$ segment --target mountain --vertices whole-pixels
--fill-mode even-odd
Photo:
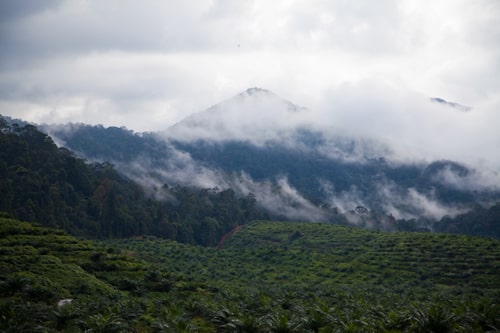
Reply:
[[[456,162],[443,160],[426,163],[395,163],[370,149],[373,143],[366,143],[364,150],[356,148],[364,140],[334,137],[312,128],[288,126],[270,140],[253,141],[249,138],[184,140],[180,137],[165,139],[165,133],[135,133],[124,128],[83,125],[43,126],[48,135],[33,125],[0,117],[0,332],[145,332],[162,331],[231,332],[326,332],[337,330],[363,332],[443,332],[454,331],[491,332],[499,328],[500,242],[491,237],[500,238],[500,203],[486,205],[499,198],[495,187],[482,187],[477,171]],[[328,224],[276,221],[281,218],[323,221],[361,226],[374,230]],[[382,232],[378,229],[466,233],[485,237],[404,232]],[[394,219],[395,213],[415,216]],[[76,153],[60,145],[73,146]],[[443,215],[455,209],[456,215]],[[291,116],[302,112],[290,110]]]
[[[389,213],[398,218],[424,217],[438,220],[445,215],[455,215],[467,209],[474,203],[492,203],[500,198],[498,188],[492,189],[480,181],[480,172],[460,163],[447,160],[408,162],[398,160],[390,147],[372,138],[346,136],[334,127],[325,128],[317,124],[319,120],[309,119],[311,112],[279,97],[267,90],[252,88],[207,110],[189,117],[160,134],[179,151],[187,152],[194,161],[214,170],[221,170],[229,174],[245,172],[252,180],[261,181],[283,179],[306,199],[317,205],[328,204],[339,208],[343,211],[351,211],[359,205],[365,206],[371,211]],[[440,100],[450,106],[459,107],[461,105]]]
[[[254,87],[247,90],[202,112],[191,115],[162,133],[165,137],[181,139],[184,141],[197,140],[219,141],[236,140],[250,140],[261,143],[278,138],[283,131],[294,126],[307,117],[308,113],[307,109],[285,100],[268,90]]]
[[[332,128],[318,127],[309,110],[287,101],[267,90],[259,88],[252,88],[187,118],[162,132],[154,133],[135,133],[124,128],[81,125],[47,126],[43,129],[56,140],[81,156],[92,160],[112,162],[121,173],[160,196],[162,185],[212,189],[232,189],[238,197],[245,197],[251,193],[257,201],[257,205],[276,218],[311,221],[328,221],[336,223],[346,223],[375,228],[394,228],[393,221],[417,221],[427,229],[436,229],[431,225],[445,218],[453,218],[473,209],[486,209],[500,200],[500,191],[486,180],[480,171],[463,164],[447,160],[409,162],[395,158],[391,148],[373,139],[346,136]]]

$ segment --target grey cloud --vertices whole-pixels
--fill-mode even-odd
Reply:
[[[52,10],[64,1],[62,0],[47,0],[43,1],[35,0],[25,0],[21,1],[15,0],[4,0],[0,2],[0,24],[5,24],[6,21],[10,21],[15,20],[38,13],[43,11]]]
[[[311,19],[316,22],[319,22],[310,33],[323,36],[322,42],[326,43],[331,47],[337,49],[345,49],[349,52],[362,53],[369,52],[374,56],[391,53],[397,51],[400,37],[396,32],[400,29],[400,16],[398,12],[398,6],[395,6],[393,1],[379,1],[375,4],[370,2],[344,2],[337,1],[333,2],[322,2],[323,8],[319,7],[311,6],[309,10],[318,10]]]
[[[118,2],[84,1],[58,1],[59,6],[35,6],[32,0],[25,5],[9,5],[5,14],[9,19],[0,29],[0,36],[3,46],[0,54],[4,59],[21,58],[18,63],[36,62],[43,58],[63,55],[70,58],[91,53],[126,52],[180,53],[213,50],[235,50],[238,43],[245,44],[246,40],[253,39],[245,32],[250,32],[251,12],[244,8],[238,11],[225,8],[223,4],[189,1],[167,1],[148,0],[139,2],[127,0]],[[30,15],[15,15],[29,11]],[[233,5],[227,8],[242,7]]]
[[[140,3],[133,1],[109,2],[91,1],[82,2],[74,1],[65,1],[59,6],[49,11],[34,11],[30,17],[13,19],[3,25],[0,34],[3,46],[0,56],[11,60],[17,56],[20,64],[33,61],[38,62],[41,58],[66,56],[71,58],[76,55],[117,51],[147,52],[199,50],[207,47],[207,34],[212,30],[205,28],[205,22],[198,20],[205,8],[197,4],[184,1],[180,2],[168,2],[148,0]]]
[[[64,54],[70,55],[93,52],[125,51],[132,52],[187,52],[210,50],[238,51],[236,46],[240,44],[246,51],[266,49],[305,50],[310,48],[321,49],[333,47],[337,49],[353,49],[357,52],[394,52],[394,41],[399,22],[397,8],[391,0],[373,5],[366,3],[353,5],[345,2],[318,2],[313,5],[303,2],[292,4],[284,2],[229,2],[225,1],[205,2],[178,1],[168,2],[149,0],[139,3],[127,0],[119,3],[91,1],[85,2],[65,1],[47,11],[33,6],[26,6],[26,10],[33,7],[32,14],[28,19],[13,19],[0,30],[0,37],[3,42],[3,52],[11,56],[23,56],[28,59]]]

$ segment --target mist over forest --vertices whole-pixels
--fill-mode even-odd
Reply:
[[[44,124],[39,127],[61,147],[66,147],[89,163],[106,163],[123,176],[139,186],[146,196],[175,208],[179,205],[174,188],[184,188],[215,194],[230,190],[236,198],[253,198],[261,215],[279,219],[346,224],[374,229],[391,230],[401,229],[471,233],[485,235],[498,235],[497,225],[482,221],[482,227],[471,227],[471,217],[488,211],[500,201],[500,192],[495,173],[476,165],[444,159],[430,160],[422,156],[398,155],[398,149],[386,142],[366,136],[350,136],[312,117],[308,109],[294,104],[265,89],[251,88],[231,98],[193,115],[163,131],[138,133],[123,127],[109,127],[80,124]],[[441,108],[456,108],[427,98],[422,102]],[[12,119],[6,117],[6,128],[18,127]]]
[[[370,137],[370,132],[363,130],[354,133],[338,127],[304,107],[296,105],[262,88],[251,88],[231,98],[193,115],[161,132],[139,133],[117,129],[93,128],[81,125],[47,126],[45,130],[82,156],[98,160],[109,159],[130,177],[150,188],[161,188],[162,184],[178,184],[203,188],[231,188],[241,195],[252,192],[260,204],[270,212],[302,220],[315,221],[327,219],[319,206],[331,206],[345,213],[360,205],[374,212],[390,215],[397,219],[423,219],[439,220],[445,216],[453,217],[469,210],[475,205],[491,206],[498,199],[499,183],[498,175],[486,167],[440,158],[433,160],[410,149],[402,152],[402,144],[396,145],[377,137]],[[456,106],[436,102],[431,99],[421,99],[417,105],[423,105],[443,114]],[[83,147],[95,139],[108,148]],[[131,141],[125,146],[124,142],[113,146],[120,134]],[[368,123],[361,117],[357,128],[362,129]],[[100,135],[99,140],[91,135]]]

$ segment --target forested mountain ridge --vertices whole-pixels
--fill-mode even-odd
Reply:
[[[472,172],[467,167],[451,161],[436,161],[425,165],[413,164],[392,165],[382,158],[368,160],[362,163],[332,159],[315,150],[325,141],[321,134],[304,130],[299,131],[294,135],[306,149],[294,149],[275,143],[270,143],[264,146],[256,146],[246,141],[230,141],[219,143],[201,140],[191,143],[175,140],[165,141],[156,133],[136,133],[125,128],[96,126],[81,124],[68,124],[56,126],[42,126],[43,130],[56,140],[62,146],[71,149],[76,155],[92,161],[107,162],[118,165],[136,161],[140,159],[152,164],[150,170],[152,175],[159,167],[169,168],[162,161],[170,158],[175,159],[175,149],[187,153],[197,162],[203,165],[224,171],[228,173],[245,171],[256,180],[261,181],[280,174],[288,175],[290,183],[301,191],[307,198],[317,203],[321,203],[324,190],[313,178],[330,180],[338,191],[347,191],[353,186],[365,192],[376,191],[373,177],[382,178],[406,186],[413,186],[419,190],[434,189],[436,197],[443,202],[469,202],[474,199],[494,197],[496,193],[475,193],[440,184],[436,178],[442,172],[451,170],[463,178]],[[345,143],[346,147],[355,143]]]
[[[134,220],[139,221],[143,219],[140,212],[145,210],[146,201],[139,199],[142,192],[139,187],[127,181],[113,169],[110,164],[86,164],[84,160],[75,157],[73,153],[67,149],[57,147],[50,137],[40,132],[32,124],[9,131],[5,128],[0,137],[2,149],[1,153],[2,195],[1,209],[10,213],[15,217],[28,221],[36,221],[46,226],[61,228],[79,234],[97,237],[109,237],[140,232],[140,227]],[[129,201],[125,206],[123,200]],[[136,205],[143,206],[138,210]]]
[[[250,195],[246,197],[237,197],[232,190],[214,191],[177,186],[161,188],[163,200],[147,194],[143,188],[115,170],[110,163],[87,163],[65,148],[58,148],[49,136],[39,131],[34,125],[14,126],[2,121],[0,137],[0,211],[4,211],[19,219],[40,223],[45,226],[63,229],[75,235],[97,238],[129,237],[135,235],[150,234],[190,243],[197,243],[207,245],[215,245],[221,236],[236,226],[265,216],[255,208],[255,199]]]
[[[82,125],[68,125],[69,130],[63,126],[44,129],[78,154],[98,161],[112,160],[118,169],[147,189],[160,188],[165,184],[207,188],[231,189],[239,196],[245,196],[252,191],[256,200],[256,206],[265,211],[272,217],[280,219],[319,221],[356,225],[377,229],[401,229],[464,233],[487,236],[500,237],[500,216],[494,205],[500,201],[500,192],[493,189],[460,187],[460,182],[468,184],[476,172],[463,165],[450,161],[436,161],[425,164],[395,164],[382,158],[367,159],[362,162],[332,158],[322,153],[321,148],[329,141],[320,133],[303,130],[295,132],[294,148],[277,142],[258,145],[243,141],[230,141],[214,142],[202,140],[187,142],[171,139],[166,140],[157,133],[135,133],[124,128]],[[354,209],[359,206],[367,208],[369,214],[361,215]],[[343,142],[344,149],[352,150],[355,143]],[[123,152],[120,146],[127,147]]]
[[[92,163],[76,157],[69,149],[57,147],[50,137],[31,125],[13,125],[2,121],[0,131],[0,210],[10,213],[0,215],[0,330],[64,332],[96,331],[109,332],[230,332],[239,331],[262,332],[282,331],[301,332],[365,332],[369,331],[388,332],[486,332],[498,330],[498,275],[500,248],[497,239],[500,203],[487,208],[479,206],[466,213],[432,222],[428,220],[387,220],[394,230],[437,231],[483,235],[489,238],[424,233],[386,232],[327,224],[268,221],[249,222],[271,217],[260,209],[254,195],[239,196],[232,189],[200,188],[165,184],[149,192],[107,163]],[[330,207],[320,207],[336,218],[330,222],[378,228],[377,222],[388,218],[358,206],[351,212],[340,214]],[[73,238],[60,229],[81,236],[100,239],[98,244]],[[45,228],[12,219],[8,214],[49,227]],[[218,248],[214,247],[223,236],[237,227]],[[124,129],[112,130],[127,136],[136,135]],[[108,129],[96,127],[104,133]]]
[[[99,237],[119,237],[145,233],[190,242],[213,244],[234,226],[258,217],[288,220],[320,221],[339,224],[348,224],[374,229],[436,231],[500,237],[500,213],[495,203],[500,201],[500,192],[493,187],[474,187],[476,171],[453,161],[438,161],[416,164],[395,163],[380,157],[360,155],[359,141],[343,138],[336,141],[321,132],[303,128],[293,129],[287,132],[289,143],[273,139],[258,145],[250,141],[226,140],[218,141],[202,140],[186,141],[166,137],[160,133],[136,133],[125,128],[96,126],[81,124],[41,126],[46,134],[42,134],[32,125],[7,119],[2,126],[4,144],[18,145],[3,151],[5,187],[2,208],[19,218],[31,221],[38,220],[45,225],[63,227],[72,232]],[[227,195],[231,197],[226,216],[215,202]],[[29,185],[48,195],[43,200],[37,195],[29,195]],[[207,240],[201,233],[206,228],[213,230]],[[14,202],[10,192],[23,189]],[[261,91],[242,96],[250,100]],[[345,155],[331,156],[333,148]],[[73,189],[79,194],[70,196],[64,193]],[[307,112],[296,107],[292,114]],[[284,103],[285,112],[290,112],[290,104]],[[229,221],[228,216],[238,216],[237,221]],[[17,158],[17,150],[26,157]],[[12,182],[19,182],[20,186],[11,187]],[[370,150],[373,145],[367,143],[365,148]],[[58,149],[51,138],[63,148]],[[22,172],[23,168],[30,171],[29,175]],[[27,133],[34,137],[29,142]],[[86,158],[87,162],[75,157]]]
[[[160,156],[167,158],[169,154],[169,150],[167,146],[159,142],[153,133],[136,133],[123,127],[105,127],[101,125],[93,126],[82,124],[66,124],[64,125],[41,126],[41,130],[45,132],[56,140],[60,146],[67,147],[73,151],[81,157],[86,158],[91,161],[110,162],[132,161],[141,156]]]

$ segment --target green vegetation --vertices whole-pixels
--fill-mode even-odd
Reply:
[[[398,232],[394,233],[378,232],[333,225],[308,223],[258,222],[243,226],[230,235],[219,248],[195,246],[149,236],[104,241],[96,244],[74,238],[61,231],[39,227],[7,218],[0,218],[0,331],[11,332],[255,332],[486,332],[499,330],[500,324],[500,244],[498,240],[451,235]],[[74,299],[70,304],[58,306],[56,302],[66,298]]]
[[[250,194],[239,199],[231,189],[220,191],[187,188],[180,186],[163,186],[159,191],[166,200],[157,200],[153,195],[147,196],[141,187],[120,175],[110,163],[101,163],[88,164],[82,159],[77,158],[67,149],[57,147],[50,137],[40,132],[32,125],[10,127],[0,119],[0,200],[0,211],[5,211],[20,220],[39,223],[44,226],[62,229],[74,235],[100,239],[149,234],[184,242],[205,245],[215,245],[219,238],[236,226],[264,216],[256,207],[254,197]]]
[[[95,316],[116,316],[115,311],[117,305],[127,301],[123,293],[107,281],[127,276],[141,276],[144,265],[124,255],[114,254],[112,250],[96,245],[91,242],[77,239],[60,230],[44,228],[5,217],[0,217],[0,311],[0,332],[37,332],[56,331],[79,332],[90,328],[100,319]],[[70,300],[70,304],[58,306],[60,300]]]

